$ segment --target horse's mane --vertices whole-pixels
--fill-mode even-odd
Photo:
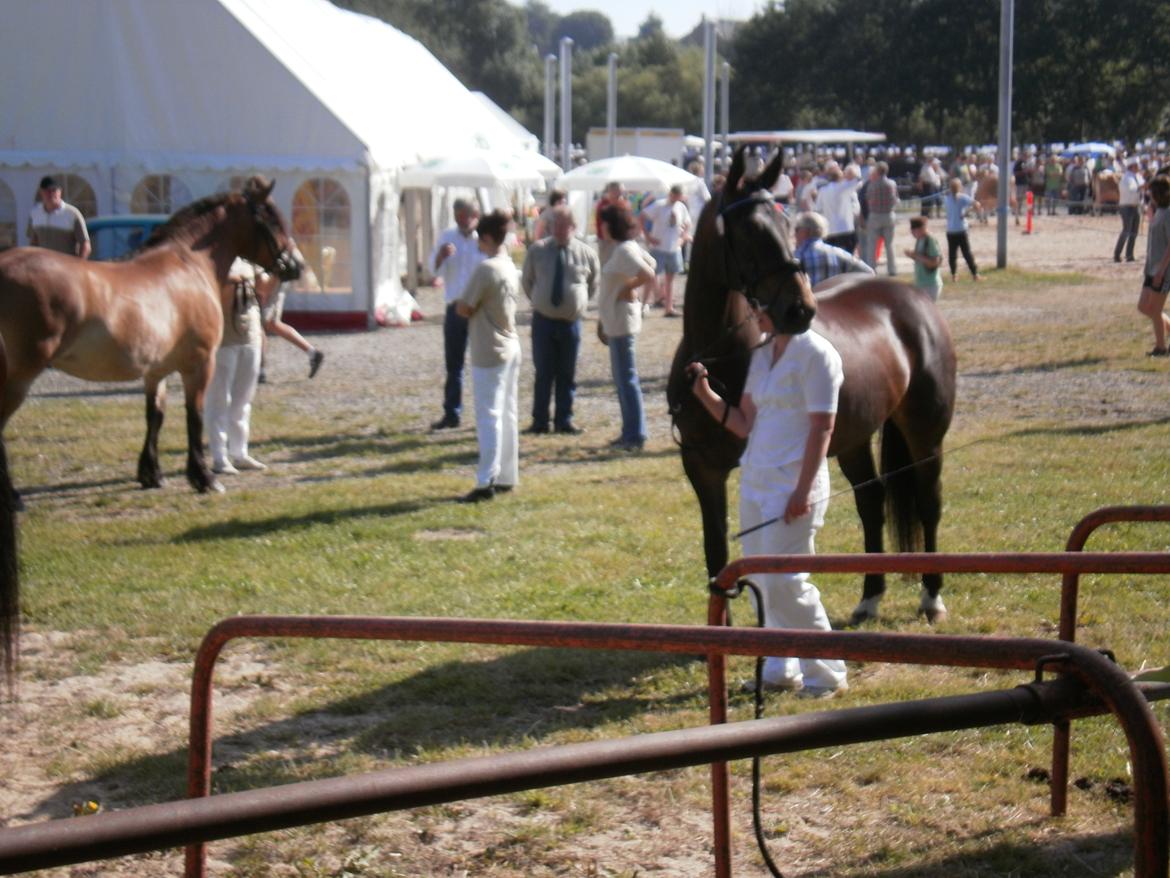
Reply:
[[[222,205],[232,197],[232,193],[221,193],[202,198],[187,205],[176,212],[164,223],[154,228],[140,250],[145,251],[188,232],[191,225]]]

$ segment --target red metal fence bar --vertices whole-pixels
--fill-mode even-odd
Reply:
[[[872,706],[690,729],[375,772],[355,777],[322,780],[136,808],[130,810],[0,830],[0,873],[63,865],[210,840],[484,796],[752,756],[784,753],[998,724],[1047,722],[1059,715],[1094,715],[1107,711],[1076,679],[1069,678],[999,691]],[[1170,687],[1151,687],[1147,698],[1170,697]]]
[[[1170,522],[1170,505],[1150,506],[1112,506],[1099,508],[1085,516],[1073,529],[1066,544],[1066,552],[1082,552],[1089,536],[1099,528],[1109,523],[1138,522]],[[1053,816],[1062,816],[1066,813],[1070,755],[1071,728],[1067,721],[1054,722],[1054,730],[1050,780],[1050,811]],[[1060,639],[1070,642],[1075,641],[1078,612],[1079,572],[1065,572],[1062,578],[1059,630]]]
[[[1017,574],[1060,573],[1066,575],[1089,573],[1163,574],[1170,572],[1170,553],[1095,553],[1071,552],[1067,553],[949,554],[918,553],[798,556],[752,556],[731,562],[712,580],[707,623],[712,626],[727,625],[727,593],[735,590],[740,579],[755,573],[786,572],[913,573],[1013,573]],[[730,815],[727,807],[729,775],[726,763],[712,765],[712,795],[717,878],[730,878]],[[721,656],[709,659],[710,718],[712,723],[726,722],[726,687],[724,662]],[[1145,717],[1141,717],[1141,709],[1130,717],[1133,722],[1148,724],[1160,741],[1161,733],[1147,705],[1143,705]],[[1164,767],[1166,760],[1164,746],[1159,760]],[[946,637],[938,640],[950,644],[954,638]],[[1131,757],[1136,742],[1130,738]],[[775,654],[807,654],[789,651]],[[1158,832],[1167,832],[1164,825]]]

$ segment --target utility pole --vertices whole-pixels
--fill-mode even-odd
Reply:
[[[998,120],[999,134],[997,163],[999,170],[997,197],[997,268],[1002,269],[1007,266],[1007,245],[1008,225],[1011,148],[1012,61],[1014,36],[1014,0],[1001,0],[999,83],[999,115]]]

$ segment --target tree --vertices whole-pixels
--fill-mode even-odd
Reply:
[[[602,13],[594,11],[578,11],[565,16],[560,19],[559,34],[572,38],[577,49],[586,51],[612,44],[614,39],[614,30],[609,18]]]

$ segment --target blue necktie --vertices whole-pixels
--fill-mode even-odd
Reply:
[[[552,285],[551,298],[551,303],[555,308],[562,304],[564,297],[564,283],[566,259],[565,247],[557,247],[557,258]]]

